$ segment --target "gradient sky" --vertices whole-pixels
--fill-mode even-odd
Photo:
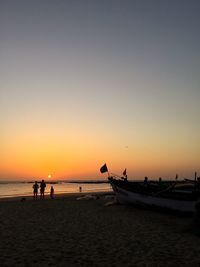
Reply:
[[[31,0],[0,0],[0,126],[0,179],[29,179],[48,176],[50,173],[54,179],[105,179],[106,175],[100,174],[99,168],[106,162],[110,172],[121,174],[126,167],[129,178],[141,178],[148,175],[151,179],[175,177],[176,173],[181,177],[192,178],[196,170],[200,175],[200,122],[199,118],[200,112],[200,1],[188,0],[89,0]]]

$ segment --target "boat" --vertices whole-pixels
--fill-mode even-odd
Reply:
[[[196,184],[191,182],[185,181],[181,182],[173,181],[168,181],[160,183],[154,181],[146,183],[147,182],[141,182],[129,181],[126,179],[119,179],[112,176],[107,178],[108,179],[116,196],[117,201],[122,204],[132,204],[145,206],[155,208],[180,212],[189,213],[195,213],[196,209],[197,203],[200,199],[200,191]]]

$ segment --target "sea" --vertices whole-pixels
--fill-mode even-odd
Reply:
[[[81,186],[82,192],[83,193],[88,194],[92,192],[111,192],[112,190],[110,184],[106,182],[102,182],[98,181],[94,182],[89,181],[73,182],[63,181],[59,181],[57,182],[47,182],[46,184],[45,195],[49,195],[51,186],[53,186],[55,195],[56,194],[71,193],[78,193]],[[10,198],[15,197],[32,196],[33,194],[33,182],[26,182],[16,181],[14,182],[0,182],[0,198]]]

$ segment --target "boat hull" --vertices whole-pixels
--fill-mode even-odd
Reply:
[[[148,195],[140,193],[129,191],[123,188],[111,181],[111,185],[116,195],[117,201],[122,204],[132,204],[155,207],[159,208],[164,209],[189,213],[194,213],[195,211],[196,200],[191,200],[177,199]]]

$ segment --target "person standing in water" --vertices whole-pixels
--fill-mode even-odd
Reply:
[[[39,186],[36,180],[35,183],[33,185],[33,192],[34,196],[33,197],[35,201],[37,198],[38,190]]]
[[[43,199],[44,199],[44,195],[46,184],[43,179],[40,185],[40,198]]]

